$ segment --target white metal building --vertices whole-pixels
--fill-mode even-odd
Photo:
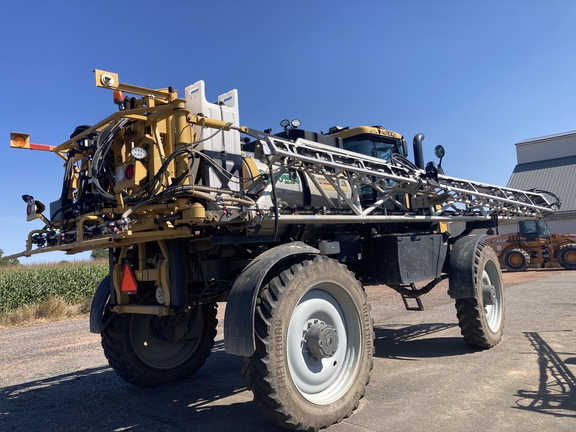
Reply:
[[[555,194],[561,200],[561,208],[553,216],[546,219],[550,232],[561,234],[576,234],[576,131],[572,131],[538,138],[529,139],[516,143],[517,163],[506,187],[524,190],[536,189],[549,191]],[[500,223],[498,234],[506,234],[518,231],[517,222],[509,223]],[[452,235],[456,235],[464,230],[465,223],[451,223],[449,229]],[[487,230],[478,230],[475,232],[484,234]]]
[[[576,233],[576,131],[529,139],[516,143],[517,163],[507,185],[510,188],[526,190],[535,189],[550,191],[559,197],[562,204],[560,210],[550,217],[545,219],[551,232],[561,234]],[[509,232],[506,227],[502,227],[501,233]]]

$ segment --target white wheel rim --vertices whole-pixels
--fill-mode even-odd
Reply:
[[[484,304],[484,312],[488,326],[492,332],[497,333],[501,327],[502,317],[502,290],[500,284],[500,280],[494,272],[498,271],[492,262],[488,262],[485,267],[482,277],[482,286],[493,286],[495,291],[495,299],[492,305]]]
[[[324,283],[307,292],[300,300],[296,306],[290,319],[287,337],[287,357],[290,374],[294,383],[302,395],[311,402],[319,404],[328,404],[338,399],[352,384],[360,366],[358,361],[362,348],[362,335],[359,315],[350,296],[338,284]],[[306,350],[304,341],[307,328],[317,320],[335,328],[338,336],[338,347],[333,356],[321,359],[313,359]]]

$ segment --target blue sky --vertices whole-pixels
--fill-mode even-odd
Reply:
[[[0,216],[0,246],[6,255],[22,251],[29,230],[42,228],[41,221],[26,222],[22,194],[30,194],[47,204],[59,198],[63,172],[61,159],[51,153],[9,149],[9,132],[30,132],[32,142],[56,145],[66,140],[78,124],[94,124],[115,110],[110,91],[95,88],[92,70],[98,68],[118,73],[122,82],[154,88],[173,86],[183,93],[184,87],[200,79],[206,80],[208,100],[235,87],[239,92],[240,122],[255,129],[278,128],[281,118],[299,118],[304,128],[316,131],[334,126],[380,125],[404,135],[410,144],[415,133],[425,132],[425,160],[433,160],[433,147],[441,143],[447,151],[443,163],[446,174],[505,186],[516,163],[515,143],[522,140],[576,129],[576,3],[568,0],[505,0],[497,1],[433,0],[230,1],[57,1],[43,2],[23,0],[3,3],[0,10],[0,48],[2,52],[0,122],[0,184],[4,185]],[[49,253],[19,260],[25,264],[88,257]]]

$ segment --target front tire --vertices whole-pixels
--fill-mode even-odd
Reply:
[[[504,310],[505,312],[503,285],[497,257],[493,250],[483,243],[479,243],[476,247],[474,260],[473,275],[475,297],[458,299],[455,303],[459,325],[464,340],[472,347],[482,349],[488,349],[497,345],[502,338],[504,325]]]
[[[576,270],[576,245],[566,245],[560,249],[558,257],[559,262],[562,267],[568,270]]]
[[[505,251],[502,256],[502,260],[504,265],[507,270],[514,272],[518,272],[525,271],[529,267],[530,263],[530,257],[528,253],[524,250],[520,248],[510,248]]]
[[[255,400],[266,414],[283,427],[300,430],[317,430],[331,425],[350,415],[357,406],[364,393],[372,366],[373,344],[373,330],[367,299],[361,285],[345,267],[334,260],[319,256],[280,269],[275,277],[265,284],[260,292],[255,317],[256,339],[256,351],[246,362],[245,372],[248,379],[248,387],[253,391]]]
[[[155,315],[133,314],[118,314],[102,332],[102,344],[105,355],[110,365],[123,379],[132,384],[145,387],[152,387],[185,379],[196,373],[210,354],[216,334],[216,303],[207,303],[194,308],[187,315],[160,317]]]

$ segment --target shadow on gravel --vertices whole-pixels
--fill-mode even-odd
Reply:
[[[253,396],[246,390],[246,380],[241,371],[243,359],[223,353],[223,342],[218,342],[206,363],[195,376],[182,382],[151,389],[139,388],[124,382],[108,366],[83,370],[73,373],[47,378],[10,387],[0,388],[0,429],[14,431],[46,430],[67,431],[167,431],[226,430],[277,431],[281,430],[263,415],[257,405],[251,402]]]
[[[576,377],[566,364],[576,364],[576,357],[570,357],[563,361],[558,353],[536,332],[524,332],[538,356],[537,361],[539,369],[538,390],[519,390],[515,396],[520,397],[515,408],[551,415],[555,417],[565,417],[576,418]],[[574,355],[574,353],[562,353],[566,355]]]
[[[400,324],[394,326],[378,327],[374,327],[375,337],[375,357],[414,361],[425,358],[444,357],[469,354],[475,351],[467,345],[461,337],[441,337],[423,338],[455,327],[457,324],[435,323],[428,324],[410,325],[404,326]]]

